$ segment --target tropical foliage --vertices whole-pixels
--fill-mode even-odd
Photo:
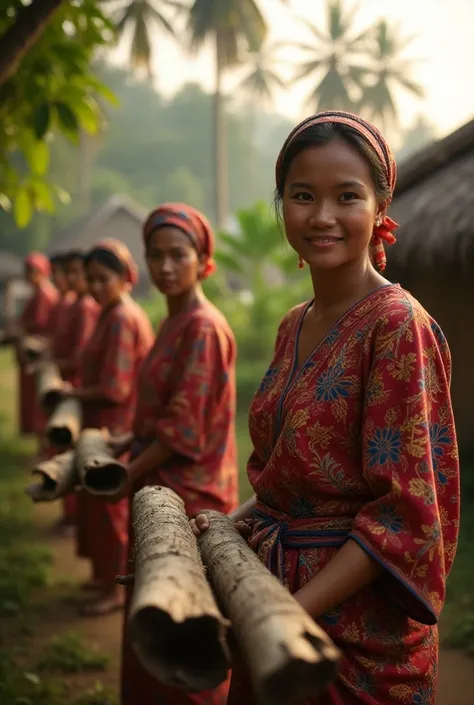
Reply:
[[[99,95],[112,101],[113,96],[91,71],[90,63],[96,49],[110,42],[114,35],[113,26],[100,11],[94,0],[83,0],[82,3],[65,3],[45,29],[41,37],[24,57],[15,73],[0,87],[0,206],[6,210],[12,206],[18,226],[27,226],[34,211],[54,213],[56,198],[67,198],[61,186],[47,179],[51,149],[56,134],[61,133],[73,142],[77,142],[80,130],[95,135],[101,124],[101,111],[98,100]],[[0,16],[0,36],[8,29],[21,3],[15,2],[10,5],[11,13]]]

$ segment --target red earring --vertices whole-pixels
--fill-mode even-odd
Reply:
[[[301,256],[299,256],[298,267],[299,269],[303,269],[304,267],[304,261]]]

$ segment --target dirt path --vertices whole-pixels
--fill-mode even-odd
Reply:
[[[111,659],[110,667],[104,674],[100,674],[100,680],[114,689],[118,688],[118,679],[120,652],[121,615],[117,614],[93,620],[77,617],[77,583],[87,577],[86,562],[78,561],[74,556],[72,539],[51,537],[50,527],[59,510],[58,506],[49,505],[37,508],[36,519],[38,530],[38,542],[50,545],[54,555],[54,563],[51,587],[47,590],[42,591],[35,601],[40,609],[35,612],[39,621],[35,628],[35,650],[41,651],[43,645],[53,637],[67,632],[76,631],[82,634],[87,645],[109,655]],[[472,676],[474,668],[474,661],[457,652],[442,650],[440,661],[440,678],[437,705],[473,705],[472,685]],[[86,676],[79,676],[75,678],[81,686],[91,683],[96,679]]]

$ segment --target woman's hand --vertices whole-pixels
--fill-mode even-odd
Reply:
[[[196,537],[200,536],[208,530],[209,526],[209,519],[206,513],[200,513],[190,520],[190,525],[193,532]],[[251,528],[247,522],[243,521],[236,521],[234,525],[237,530],[242,537],[247,540],[251,533]]]
[[[107,443],[113,457],[118,458],[124,453],[128,450],[131,444],[130,438],[130,434],[120,434],[115,436],[111,435],[107,438]]]

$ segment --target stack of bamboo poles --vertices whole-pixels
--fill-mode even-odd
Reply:
[[[241,656],[251,676],[255,696],[261,705],[294,705],[319,694],[336,675],[340,655],[333,643],[249,548],[229,518],[216,512],[207,512],[211,527],[197,540],[191,531],[182,500],[170,489],[148,486],[136,494],[133,503],[134,530],[136,538],[134,588],[128,626],[135,651],[143,666],[161,682],[192,692],[216,687],[225,680],[231,662],[228,641],[231,628]],[[218,601],[228,618],[222,616],[212,593],[205,571]]]

